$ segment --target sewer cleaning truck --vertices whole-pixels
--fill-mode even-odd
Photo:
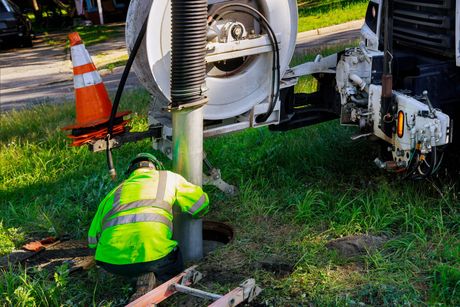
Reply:
[[[127,46],[130,56],[114,102],[107,132],[97,134],[108,137],[88,141],[91,151],[107,151],[109,170],[114,174],[111,149],[147,137],[153,138],[153,147],[172,159],[177,170],[193,182],[214,184],[228,193],[234,189],[221,179],[219,171],[212,167],[203,152],[203,138],[216,136],[252,128],[268,127],[272,131],[286,131],[338,119],[341,125],[357,127],[352,140],[363,139],[380,143],[382,154],[373,161],[381,169],[415,179],[430,177],[439,170],[445,153],[457,149],[454,125],[460,118],[460,0],[417,1],[413,0],[370,0],[361,31],[361,40],[356,46],[328,56],[318,55],[313,61],[290,67],[296,46],[298,15],[297,0],[132,0],[128,12],[126,27]],[[113,131],[122,90],[131,67],[153,98],[149,112],[149,130],[143,133],[114,135]],[[317,91],[313,93],[299,93],[294,90],[300,78],[311,75],[317,82]],[[203,177],[203,161],[210,171]],[[84,135],[92,135],[93,131],[84,131]]]
[[[361,32],[362,40],[357,46],[329,56],[318,55],[313,61],[290,67],[296,44],[298,16],[296,0],[221,0],[201,1],[174,1],[160,0],[148,1],[132,0],[128,14],[127,25],[127,44],[133,57],[134,69],[139,79],[152,95],[152,105],[149,114],[149,124],[155,128],[154,147],[172,158],[175,148],[173,138],[175,130],[181,129],[187,139],[194,139],[187,146],[189,151],[203,151],[195,148],[197,142],[202,142],[201,136],[211,137],[250,128],[267,127],[273,131],[286,131],[336,119],[344,126],[355,126],[357,134],[351,138],[381,142],[384,154],[374,161],[379,168],[417,178],[427,177],[436,173],[442,162],[445,151],[454,140],[454,124],[460,117],[460,0],[415,1],[401,0],[370,0]],[[313,76],[318,82],[317,92],[308,94],[295,92],[294,87],[303,76]],[[174,124],[174,110],[197,109],[201,112],[191,121],[181,119],[182,124]],[[191,24],[188,32],[180,30],[180,24]],[[198,121],[204,126],[192,133]],[[142,34],[144,38],[136,47],[136,41]]]

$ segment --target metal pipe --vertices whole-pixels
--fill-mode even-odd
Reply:
[[[179,110],[173,111],[173,132],[173,138],[174,150],[173,163],[175,170],[192,183],[198,185],[202,186],[203,171],[203,107],[198,107],[200,108]]]
[[[203,166],[203,106],[195,109],[174,110],[172,114],[173,130],[173,163],[174,171],[182,175],[192,183],[202,186]],[[202,219],[194,219],[188,214],[184,214],[180,210],[176,210],[174,216],[174,237],[179,243],[185,261],[200,260],[203,256]]]
[[[207,101],[205,94],[206,63],[207,13],[207,0],[171,0],[172,29],[171,72],[171,103],[173,130],[173,165],[174,171],[182,175],[190,182],[201,186],[203,179],[203,106]],[[174,213],[174,237],[178,242],[185,261],[195,261],[203,258],[203,251],[202,220],[195,219],[177,209]]]
[[[381,129],[388,137],[392,137],[393,131],[393,120],[392,120],[395,110],[393,108],[393,78],[392,71],[393,49],[393,0],[385,0],[384,3],[384,61],[382,81],[381,114]]]
[[[355,74],[350,74],[349,79],[358,86],[361,91],[364,91],[366,88],[366,83],[362,78]]]
[[[214,301],[218,300],[224,296],[221,295],[212,293],[193,288],[178,284],[173,284],[175,285],[171,286],[175,291],[203,299],[214,300]]]

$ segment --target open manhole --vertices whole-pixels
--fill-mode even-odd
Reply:
[[[230,243],[233,239],[234,235],[234,232],[232,227],[224,223],[212,221],[203,221],[203,251],[204,255],[208,255],[211,252],[225,245]]]

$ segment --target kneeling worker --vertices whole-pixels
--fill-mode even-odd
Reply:
[[[207,194],[198,186],[191,184],[181,176],[172,172],[162,170],[162,165],[152,154],[140,154],[131,162],[127,173],[129,178],[108,194],[100,204],[91,225],[88,236],[89,248],[96,248],[95,259],[97,264],[112,273],[132,277],[138,277],[138,291],[135,296],[139,296],[152,289],[155,283],[155,277],[161,281],[166,281],[183,271],[183,260],[176,241],[172,240],[173,205],[178,205],[183,212],[187,212],[194,217],[200,217],[207,212],[209,201]]]

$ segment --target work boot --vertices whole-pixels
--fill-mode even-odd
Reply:
[[[136,300],[155,288],[156,282],[156,278],[154,274],[155,273],[149,272],[151,273],[144,274],[138,277],[137,280],[136,287],[136,291],[131,297],[130,302],[132,302]]]

